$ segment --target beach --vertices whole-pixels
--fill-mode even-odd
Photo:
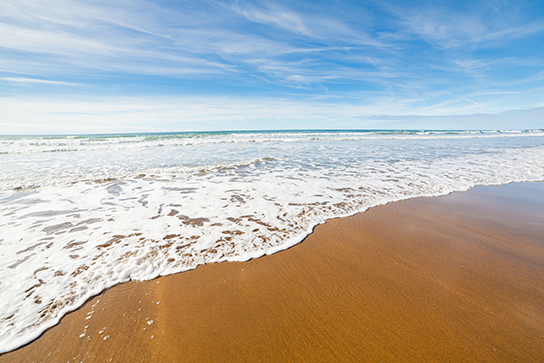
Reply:
[[[200,362],[223,361],[248,362],[315,362],[414,361],[540,362],[544,356],[544,182],[475,187],[467,192],[456,192],[443,197],[416,198],[375,207],[354,216],[330,220],[319,226],[301,243],[285,251],[244,262],[227,262],[208,264],[189,271],[144,282],[133,281],[116,286],[91,299],[79,309],[63,317],[60,323],[26,346],[0,356],[0,362],[138,362]]]
[[[212,1],[30,1],[0,0],[0,64],[0,362],[544,362],[544,93],[542,72],[544,8],[536,1],[458,3],[329,1],[230,0]]]

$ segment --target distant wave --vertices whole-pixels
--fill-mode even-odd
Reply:
[[[241,143],[301,142],[306,141],[333,141],[387,139],[433,139],[456,138],[497,137],[530,136],[544,136],[544,129],[533,129],[529,130],[333,130],[329,131],[317,130],[287,131],[252,131],[218,132],[157,133],[147,134],[78,135],[62,136],[0,136],[0,154],[16,154],[62,152],[72,152],[98,150],[127,150],[143,148],[150,148],[180,146],[188,146],[204,144]]]

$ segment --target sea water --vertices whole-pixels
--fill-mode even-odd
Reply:
[[[192,269],[199,265],[221,261],[242,261],[283,250],[302,241],[316,225],[332,218],[350,215],[374,206],[413,197],[442,195],[471,188],[476,185],[544,180],[544,130],[504,131],[296,131],[100,135],[42,136],[0,136],[0,353],[12,350],[36,338],[46,329],[56,324],[64,314],[79,307],[90,297],[109,287],[128,280],[144,280]]]

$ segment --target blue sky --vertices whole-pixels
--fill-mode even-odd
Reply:
[[[414,129],[513,129],[544,128],[544,1],[254,1],[204,0],[200,1],[124,0],[109,1],[49,0],[2,0],[0,4],[0,134],[157,132],[209,130],[410,128]]]

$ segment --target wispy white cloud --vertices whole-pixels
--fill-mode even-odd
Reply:
[[[249,4],[243,7],[243,9],[239,3],[237,5],[238,11],[250,20],[254,22],[270,25],[307,36],[312,36],[312,33],[308,30],[300,16],[295,12],[280,7],[272,3],[264,7],[259,7],[252,4]]]
[[[277,30],[284,31],[293,35],[331,42],[349,43],[356,46],[363,45],[381,47],[388,46],[378,37],[373,37],[359,27],[352,27],[342,17],[343,13],[338,11],[339,6],[325,3],[327,6],[319,2],[287,2],[266,0],[248,1],[240,0],[230,1],[208,0],[209,2],[235,13],[254,23],[272,27]],[[357,11],[357,24],[359,25],[365,20],[367,14],[363,14],[363,8],[359,7]]]
[[[31,54],[30,58],[42,60],[44,73],[47,69],[47,64],[56,62],[53,56],[72,66],[65,69],[65,73],[78,72],[82,69],[99,69],[117,71],[130,68],[130,65],[140,65],[135,69],[141,71],[157,69],[162,66],[170,70],[162,73],[171,73],[171,68],[177,68],[177,73],[182,74],[193,73],[197,70],[201,73],[217,73],[218,69],[229,70],[226,64],[208,59],[192,51],[191,47],[181,48],[170,38],[183,36],[177,29],[164,27],[161,23],[161,11],[152,11],[147,18],[152,20],[142,21],[143,16],[142,12],[149,6],[143,1],[131,1],[127,4],[120,3],[117,7],[107,6],[98,7],[82,1],[76,4],[72,2],[57,0],[52,4],[26,0],[19,2],[5,2],[0,9],[6,11],[0,18],[0,47],[14,51]],[[206,43],[206,39],[197,37],[192,44]],[[123,5],[135,5],[134,9],[129,6],[123,9]],[[144,28],[140,24],[147,25],[149,29]],[[133,31],[127,34],[126,29]],[[21,71],[14,68],[14,72]]]
[[[493,41],[501,41],[499,42],[509,41],[529,36],[535,33],[542,32],[544,31],[544,24],[541,18],[539,21],[526,24],[522,26],[516,27],[512,27],[484,34],[479,38],[474,40],[480,42]]]
[[[31,29],[15,25],[0,24],[0,47],[12,50],[72,57],[79,57],[83,55],[104,54],[114,54],[121,50],[110,44],[94,39],[55,31]]]
[[[500,12],[501,16],[493,17],[491,12],[486,8],[486,4],[482,3],[467,12],[459,8],[455,9],[437,6],[432,6],[428,8],[416,8],[408,9],[397,6],[387,7],[400,18],[407,32],[420,36],[438,48],[447,49],[458,49],[466,47],[481,47],[502,44],[518,39],[544,32],[543,18],[533,21],[521,22],[514,16],[509,17],[511,9],[507,8]]]
[[[0,79],[6,81],[10,82],[23,83],[28,83],[32,84],[33,83],[42,84],[59,85],[76,86],[80,86],[81,84],[69,82],[59,81],[55,81],[38,79],[21,77],[0,77]]]
[[[477,102],[467,98],[465,98],[465,100],[477,106],[483,110],[488,111],[493,111],[488,108],[484,106]]]
[[[489,84],[501,87],[508,87],[524,85],[536,82],[541,82],[544,78],[544,71],[539,71],[526,77],[520,77],[512,79],[503,80],[492,82]]]

